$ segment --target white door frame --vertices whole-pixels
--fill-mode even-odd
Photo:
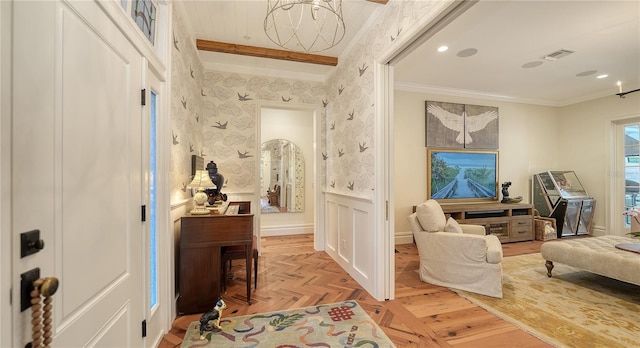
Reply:
[[[439,13],[433,18],[424,18],[420,24],[411,28],[407,35],[399,37],[396,43],[380,54],[374,63],[376,94],[376,129],[375,136],[377,143],[384,144],[376,150],[376,187],[384,188],[377,191],[375,199],[375,210],[378,214],[376,225],[377,236],[381,236],[378,250],[382,250],[384,264],[378,264],[380,279],[379,284],[385,299],[393,299],[395,295],[395,249],[394,208],[393,190],[395,177],[393,169],[394,161],[394,135],[393,131],[394,117],[394,93],[393,64],[424,42],[476,3],[476,1],[450,1],[437,4]]]
[[[270,101],[258,101],[256,115],[257,134],[256,139],[256,148],[259,154],[262,142],[261,127],[262,118],[261,116],[263,108],[303,111],[309,112],[313,114],[314,157],[313,162],[314,171],[311,177],[313,179],[315,212],[314,221],[314,246],[315,250],[324,250],[325,245],[324,216],[324,204],[322,186],[318,184],[321,177],[320,171],[323,167],[321,161],[322,156],[320,143],[321,135],[322,109],[318,106],[313,104],[289,103]],[[260,247],[260,219],[261,215],[260,210],[260,197],[261,193],[260,180],[256,176],[254,203],[256,210],[254,214],[256,218],[255,223],[256,236],[258,236],[258,244]],[[258,158],[255,169],[258,176],[260,172],[260,160]],[[305,180],[305,185],[309,183],[309,180]],[[308,177],[305,172],[305,179]]]
[[[11,72],[11,39],[13,35],[12,26],[12,13],[13,0],[0,1],[0,294],[11,294],[12,276],[11,247],[12,243],[11,202],[11,141],[11,117],[12,109],[11,105],[12,95]],[[13,322],[11,318],[11,301],[9,296],[0,296],[0,347],[12,347]]]
[[[615,231],[611,234],[623,236],[632,230],[624,225],[622,213],[625,209],[624,198],[624,187],[626,178],[624,164],[619,155],[624,153],[624,126],[626,125],[640,122],[640,115],[611,119],[608,132],[605,138],[605,143],[609,144],[610,148],[606,156],[609,157],[607,161],[608,165],[605,169],[605,176],[610,178],[608,185],[609,189],[605,191],[605,201],[597,204],[603,207],[606,217],[605,226],[609,226],[604,230]]]
[[[170,280],[174,278],[171,272],[172,259],[160,255],[171,255],[172,250],[169,242],[173,240],[170,231],[169,211],[170,205],[169,188],[169,163],[170,159],[167,152],[169,122],[167,83],[159,72],[149,65],[146,59],[143,69],[145,75],[143,82],[145,86],[146,102],[142,109],[143,125],[143,187],[144,191],[142,201],[147,207],[147,221],[144,227],[145,234],[149,232],[150,215],[149,210],[149,144],[150,127],[149,120],[150,115],[151,91],[157,95],[156,114],[156,130],[155,134],[156,144],[156,244],[158,289],[157,307],[151,312],[149,308],[148,285],[150,281],[147,277],[148,265],[147,244],[143,242],[144,252],[143,266],[145,283],[141,285],[145,291],[143,296],[144,308],[143,316],[147,326],[147,335],[144,341],[145,347],[156,347],[162,339],[163,334],[169,330],[172,321],[171,314],[171,308],[173,304],[171,300],[172,289]]]

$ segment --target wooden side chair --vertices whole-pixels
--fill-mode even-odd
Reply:
[[[245,259],[246,255],[244,245],[237,245],[235,246],[229,246],[223,247],[222,252],[222,257],[223,273],[222,271],[223,281],[222,283],[223,287],[223,291],[226,291],[227,272],[231,270],[232,264],[232,260]],[[258,263],[258,258],[257,239],[255,235],[253,237],[253,248],[252,252],[254,275],[254,289],[258,288],[257,287]]]
[[[274,189],[268,193],[269,202],[271,206],[280,206],[279,202],[280,192],[280,186],[276,184],[275,186],[274,184]]]

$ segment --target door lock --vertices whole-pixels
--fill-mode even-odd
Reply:
[[[38,252],[44,248],[44,241],[40,237],[40,230],[31,230],[33,231],[25,232],[21,233],[20,238],[21,236],[21,258]]]

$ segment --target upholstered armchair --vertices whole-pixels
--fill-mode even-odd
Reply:
[[[497,237],[492,235],[485,235],[484,226],[459,224],[451,217],[447,218],[438,202],[434,200],[429,200],[418,205],[415,212],[408,217],[420,257],[420,265],[419,274],[422,281],[437,285],[473,292],[502,299],[502,272],[501,261],[503,257],[502,246]]]

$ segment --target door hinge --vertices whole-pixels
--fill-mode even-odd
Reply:
[[[142,336],[143,338],[147,336],[147,325],[146,320],[143,320],[142,323]]]
[[[146,89],[142,89],[141,92],[141,105],[144,106],[146,105]]]
[[[385,206],[386,204],[385,209],[386,219],[388,222],[389,218],[389,201],[385,201]]]
[[[141,208],[141,221],[144,222],[146,221],[146,205],[142,205]]]

